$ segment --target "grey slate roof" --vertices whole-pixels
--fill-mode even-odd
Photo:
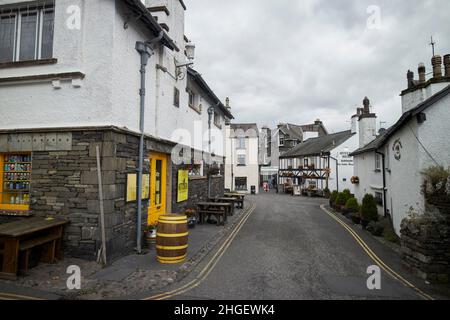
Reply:
[[[301,126],[290,124],[281,124],[283,125],[279,126],[279,130],[288,135],[290,139],[297,139],[301,141],[303,140],[303,131],[301,127]]]
[[[291,158],[304,156],[308,156],[319,155],[323,153],[327,154],[328,153],[346,141],[353,136],[353,133],[349,130],[316,138],[309,139],[290,150],[281,155],[280,158]]]
[[[395,124],[380,135],[374,140],[365,146],[356,150],[349,155],[353,156],[368,152],[377,150],[396,132],[405,124],[414,117],[421,113],[441,99],[450,94],[450,86],[448,86],[432,96],[420,104],[416,107],[404,113],[399,120]]]
[[[246,137],[254,138],[258,138],[259,137],[257,124],[231,124],[230,127],[233,131],[234,129],[234,134],[231,134],[231,137],[242,137],[242,134],[246,134]]]
[[[213,91],[211,89],[203,78],[200,73],[189,67],[188,70],[188,75],[192,81],[194,81],[209,97],[218,107],[229,119],[234,119],[233,115],[231,113],[223,104]]]

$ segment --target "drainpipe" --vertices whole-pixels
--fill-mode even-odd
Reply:
[[[141,79],[141,85],[139,93],[140,97],[140,131],[139,154],[137,173],[138,173],[137,182],[137,226],[137,245],[136,250],[140,255],[142,252],[142,224],[141,226],[142,218],[142,187],[143,171],[144,149],[144,122],[146,86],[146,67],[150,58],[153,54],[153,44],[157,43],[163,38],[163,32],[160,32],[159,36],[149,41],[144,42],[138,41],[135,48],[141,56],[141,65],[140,69]]]
[[[208,110],[208,129],[209,133],[208,140],[208,145],[209,155],[210,159],[209,168],[211,168],[212,161],[211,150],[211,125],[212,119],[214,112],[214,107],[210,107]],[[208,199],[211,198],[211,175],[209,171],[208,174]]]
[[[385,154],[380,152],[377,149],[376,154],[377,154],[381,155],[382,159],[382,163],[383,179],[383,202],[384,216],[387,217],[388,217],[386,202],[387,195],[386,181],[386,177],[385,158]]]
[[[338,169],[339,169],[338,159],[335,158],[330,155],[329,154],[329,158],[334,160],[336,163],[336,184],[337,190],[339,193],[339,173]]]

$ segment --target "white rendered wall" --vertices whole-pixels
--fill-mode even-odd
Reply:
[[[349,189],[354,194],[354,186],[351,182],[351,178],[354,174],[354,162],[353,157],[349,157],[348,154],[357,149],[359,142],[358,134],[354,134],[353,136],[346,140],[346,141],[330,152],[331,156],[338,159],[339,181],[339,191],[341,192],[346,189]],[[336,175],[336,160],[331,159],[330,167],[331,171],[331,177],[329,181],[329,187],[330,191],[337,190]]]
[[[97,1],[77,0],[57,0],[55,8],[54,58],[58,59],[57,64],[28,67],[2,69],[1,77],[13,77],[71,72],[83,72],[86,76],[80,88],[74,87],[70,81],[62,81],[62,89],[53,89],[51,81],[46,81],[0,85],[0,109],[2,113],[0,120],[0,129],[98,126],[111,125],[127,128],[134,131],[139,131],[139,119],[140,57],[135,48],[136,41],[144,41],[154,37],[141,23],[130,21],[128,28],[124,29],[127,11],[121,1],[101,0]],[[196,147],[201,146],[207,151],[208,114],[206,110],[210,105],[209,101],[204,102],[204,110],[200,115],[188,107],[187,82],[186,78],[176,81],[171,75],[175,74],[174,58],[181,62],[185,61],[183,43],[178,43],[181,51],[177,52],[158,46],[147,67],[146,88],[145,133],[175,142],[177,135],[176,129],[186,129],[191,136],[189,146]],[[67,28],[67,8],[72,5],[81,7],[81,29],[73,30]],[[215,130],[223,133],[217,140],[223,141],[214,147],[217,155],[223,155],[224,128],[220,129],[212,125]],[[178,16],[177,29],[184,34],[184,11],[174,10]],[[175,85],[180,90],[180,108],[173,106],[173,93]],[[157,62],[167,68],[169,73],[155,70]],[[198,121],[200,129],[194,130],[194,121]],[[200,143],[195,143],[194,136],[201,136]]]

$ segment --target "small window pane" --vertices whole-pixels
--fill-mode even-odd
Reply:
[[[48,59],[53,57],[53,45],[54,23],[54,11],[52,10],[50,11],[44,11],[43,15],[42,30],[42,40],[41,59]]]
[[[20,61],[27,60],[32,60],[36,58],[36,39],[37,13],[30,13],[26,14],[22,14],[21,18],[20,45]]]
[[[14,60],[14,49],[15,27],[16,20],[15,16],[4,16],[0,18],[0,62],[10,62]]]

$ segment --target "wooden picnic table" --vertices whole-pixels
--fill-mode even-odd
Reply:
[[[69,221],[55,218],[49,218],[36,217],[23,220],[0,225],[0,245],[3,243],[3,250],[0,246],[0,254],[4,257],[0,272],[0,278],[16,280],[19,268],[19,258],[22,253],[23,256],[22,267],[27,272],[30,253],[33,248],[42,247],[41,261],[45,263],[54,263],[56,259],[60,257],[60,251],[63,228]]]
[[[237,204],[239,208],[240,204],[240,200],[235,198],[219,197],[215,197],[217,198],[210,198],[208,199],[212,202],[219,203],[229,203],[232,205],[229,214],[231,216],[235,215],[234,214],[235,204]]]
[[[230,213],[233,206],[231,203],[211,202],[201,202],[197,204],[198,207],[199,223],[204,225],[206,216],[210,217],[211,215],[215,216],[217,221],[217,225],[224,225],[227,220],[227,217]]]
[[[237,199],[238,208],[243,209],[244,209],[244,203],[245,195],[236,193],[226,193],[225,192],[224,197],[227,198]]]

